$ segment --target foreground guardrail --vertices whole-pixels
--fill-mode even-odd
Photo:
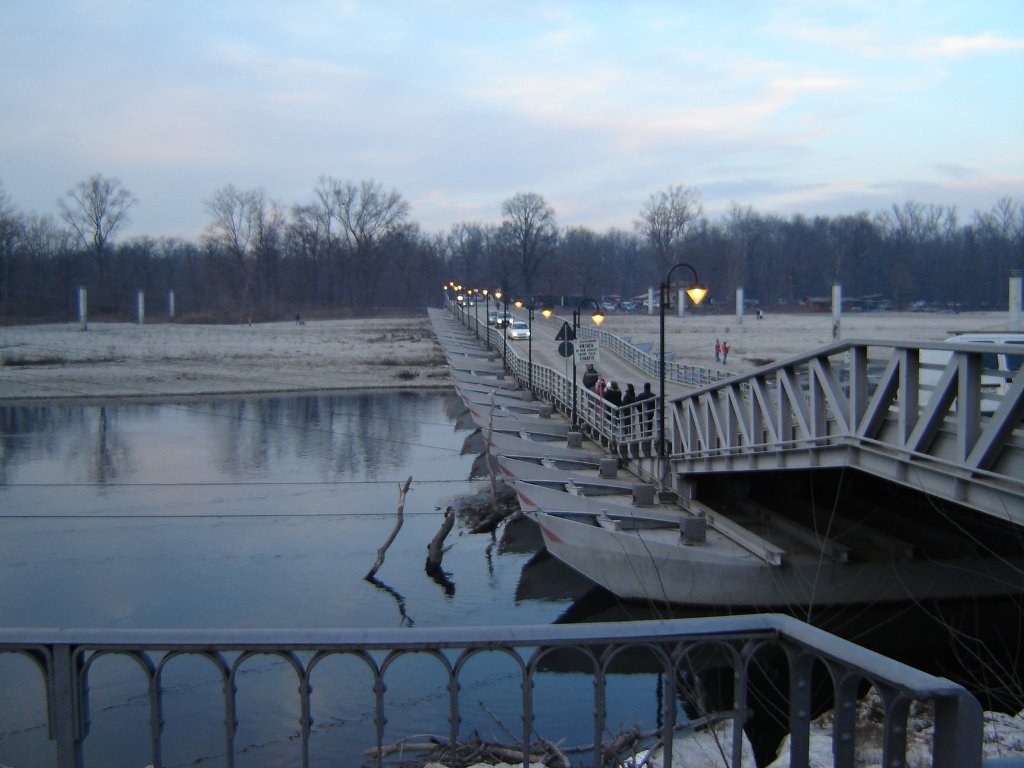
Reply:
[[[535,720],[537,682],[542,676],[581,672],[593,678],[593,700],[577,702],[582,711],[592,708],[594,747],[588,765],[621,765],[625,756],[604,753],[600,741],[607,728],[608,683],[614,669],[648,663],[669,691],[661,698],[657,740],[664,745],[700,724],[731,719],[731,739],[721,747],[733,767],[742,765],[742,728],[748,718],[752,676],[769,665],[789,687],[779,693],[779,708],[787,704],[792,766],[807,766],[813,689],[824,685],[831,693],[835,766],[852,766],[858,746],[855,727],[856,696],[866,682],[876,686],[885,710],[882,766],[905,765],[908,712],[913,701],[933,705],[935,714],[933,767],[968,768],[981,765],[982,715],[979,704],[963,687],[906,666],[786,616],[768,615],[603,624],[416,629],[314,630],[96,630],[0,629],[0,652],[25,655],[38,665],[48,704],[49,726],[60,768],[80,768],[89,732],[89,677],[97,660],[114,655],[133,660],[146,676],[152,766],[163,766],[163,679],[167,668],[184,655],[206,661],[221,679],[226,765],[234,766],[239,712],[238,678],[256,656],[276,656],[294,675],[299,715],[294,764],[309,765],[314,716],[330,718],[331,712],[314,712],[311,693],[332,658],[347,656],[363,666],[373,698],[373,733],[365,733],[368,760],[377,766],[385,765],[385,726],[389,716],[385,691],[400,673],[398,661],[414,653],[435,663],[446,680],[447,744],[454,745],[467,736],[459,729],[467,704],[461,695],[463,677],[470,662],[487,652],[509,659],[518,679],[519,755],[535,753],[537,739],[559,740]],[[713,706],[687,718],[676,697],[702,686],[683,684],[725,670],[725,695]],[[504,686],[490,686],[488,698],[509,693]],[[698,697],[686,697],[689,709],[702,704]],[[672,766],[671,749],[667,749],[661,765]]]

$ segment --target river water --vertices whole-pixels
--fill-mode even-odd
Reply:
[[[552,562],[531,564],[540,539],[524,527],[501,536],[470,535],[460,525],[450,534],[444,562],[447,584],[430,579],[424,569],[426,545],[440,527],[447,499],[469,492],[473,455],[461,453],[467,432],[456,429],[452,394],[400,392],[383,394],[195,400],[149,404],[55,405],[0,408],[3,432],[0,460],[0,624],[7,627],[256,628],[454,626],[552,623],[587,585]],[[92,729],[85,748],[92,765],[141,767],[146,764],[146,704],[137,672],[112,662],[90,677]],[[37,675],[21,657],[0,654],[0,766],[40,765],[51,752]],[[222,716],[204,703],[202,693],[219,702],[216,682],[199,668],[182,676],[167,696],[167,764],[223,765]],[[269,683],[256,688],[253,697],[266,711],[243,719],[237,743],[245,750],[240,764],[295,764],[297,720],[272,700],[278,684],[295,689],[281,663],[256,666]],[[351,745],[345,729],[372,726],[372,712],[349,711],[336,725],[318,723],[323,765],[335,765]],[[394,525],[400,484],[412,476],[402,527],[372,585],[363,578]],[[443,722],[422,724],[432,732],[447,733]],[[391,719],[401,724],[401,706]],[[350,753],[342,763],[357,764]]]
[[[468,534],[461,524],[449,535],[443,583],[426,576],[425,546],[439,529],[447,502],[480,486],[469,481],[474,454],[462,452],[467,431],[456,428],[454,394],[404,392],[88,405],[0,407],[0,625],[7,627],[196,628],[408,627],[543,624],[558,621],[613,621],[669,615],[615,602],[548,558],[535,556],[541,542],[529,524],[507,528],[498,536]],[[1020,701],[1021,607],[1013,601],[966,605],[877,607],[815,614],[814,623],[896,658],[966,683],[978,692],[992,681],[971,681],[983,673],[1015,687],[1002,698]],[[84,749],[89,766],[140,768],[148,763],[148,708],[144,680],[130,662],[101,660],[90,675],[91,730]],[[280,660],[254,661],[241,689],[237,765],[299,765],[294,676]],[[220,681],[204,662],[183,660],[165,682],[165,759],[168,766],[224,766]],[[16,767],[53,764],[39,675],[25,658],[0,653],[0,765]],[[313,765],[359,765],[374,722],[368,684],[327,685],[314,692]],[[556,681],[538,718],[573,745],[590,742],[591,678],[567,673]],[[388,704],[393,732],[447,733],[443,679],[423,680],[410,668],[411,687]],[[617,682],[608,722],[652,726],[657,705],[657,677],[640,673]],[[472,687],[505,690],[510,712],[519,696],[516,670],[486,665],[464,688],[464,700],[472,700]],[[413,481],[405,503],[405,522],[373,584],[363,579],[395,523],[399,486],[410,475]],[[506,736],[488,713],[465,711],[463,729]]]

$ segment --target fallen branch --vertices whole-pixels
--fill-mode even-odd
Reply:
[[[440,528],[428,545],[428,551],[426,565],[426,570],[429,575],[440,569],[444,553],[451,547],[443,547],[444,542],[453,527],[455,519],[455,514],[452,507],[448,506],[445,513],[444,519]]]
[[[396,512],[396,523],[394,528],[390,535],[383,545],[377,551],[376,561],[374,565],[364,578],[368,580],[372,579],[383,563],[386,551],[396,538],[404,522],[404,505],[406,496],[412,481],[411,475],[400,488],[399,500]]]

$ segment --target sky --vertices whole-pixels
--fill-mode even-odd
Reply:
[[[630,230],[650,196],[677,184],[699,190],[706,215],[717,219],[735,206],[783,216],[876,212],[909,202],[956,207],[962,222],[1007,196],[1024,205],[1024,0],[722,0],[659,2],[527,0],[280,0],[0,0],[0,184],[17,211],[56,215],[58,199],[94,173],[118,179],[137,199],[121,237],[143,235],[197,239],[212,219],[204,204],[221,188],[258,189],[285,207],[312,202],[318,179],[369,180],[399,192],[410,205],[410,217],[425,233],[446,232],[455,222],[501,222],[501,203],[519,192],[537,192],[554,208],[559,226]]]

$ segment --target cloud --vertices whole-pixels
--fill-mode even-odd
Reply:
[[[953,58],[978,54],[994,54],[1024,50],[1024,39],[1006,37],[987,32],[971,36],[950,36],[942,37],[920,43],[912,49],[912,53],[918,57],[927,58],[935,57],[944,58]]]

